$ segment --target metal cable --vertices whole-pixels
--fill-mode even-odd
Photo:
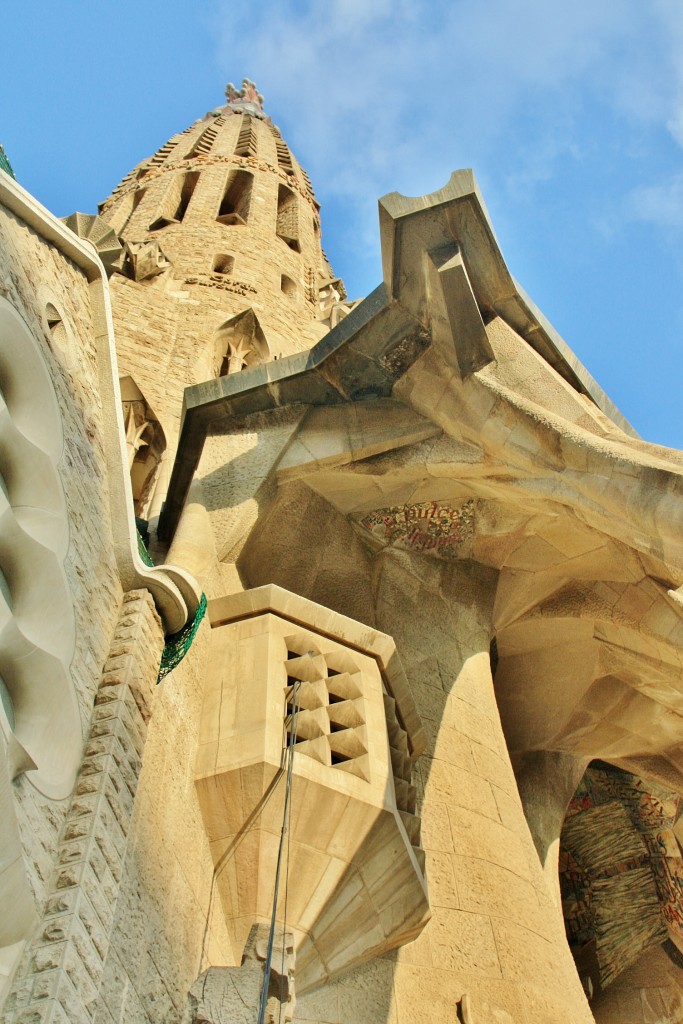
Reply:
[[[292,689],[293,700],[287,749],[287,774],[282,826],[278,852],[271,919],[264,974],[264,979],[259,1008],[258,1024],[264,1024],[266,1010],[271,969],[276,920],[282,857],[285,837],[288,831],[288,827],[294,753],[294,747],[296,740],[296,729],[298,710],[298,689],[301,681],[295,679]]]
[[[287,828],[287,854],[285,875],[284,898],[283,921],[283,944],[281,970],[280,997],[280,1004],[278,1016],[278,1024],[281,1024],[282,1016],[282,1001],[284,981],[284,967],[286,951],[286,935],[288,900],[288,890],[290,859],[291,829],[291,823],[292,803],[290,799],[289,806]]]

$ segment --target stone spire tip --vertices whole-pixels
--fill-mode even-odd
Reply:
[[[228,107],[237,112],[242,112],[264,117],[263,104],[263,95],[259,93],[253,81],[245,77],[242,82],[242,88],[238,90],[232,82],[228,82],[225,92]]]

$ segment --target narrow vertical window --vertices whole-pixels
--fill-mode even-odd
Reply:
[[[150,229],[155,230],[173,224],[181,223],[187,211],[191,199],[199,179],[199,172],[189,172],[175,178],[165,197],[161,214],[150,224]]]
[[[184,175],[178,204],[175,214],[176,221],[182,222],[195,189],[197,183],[199,179],[199,172],[189,172]]]
[[[281,184],[278,190],[278,200],[276,233],[294,251],[301,252],[299,238],[297,197],[294,192],[286,186]]]
[[[256,134],[251,117],[245,114],[242,119],[242,123],[239,134],[235,150],[235,155],[245,157],[254,156],[256,153]]]
[[[238,170],[231,173],[228,177],[217,217],[218,222],[227,225],[244,225],[248,221],[253,181],[253,175],[247,171]]]

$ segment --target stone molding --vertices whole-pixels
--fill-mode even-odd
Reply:
[[[128,591],[144,587],[152,593],[167,634],[178,632],[195,613],[201,598],[200,590],[190,575],[180,568],[172,566],[147,567],[140,558],[137,545],[130,477],[127,467],[126,443],[114,341],[113,325],[106,271],[94,247],[87,241],[81,239],[43,207],[8,175],[0,175],[0,202],[45,240],[54,245],[83,271],[88,281],[92,306],[104,423],[103,441],[107,466],[113,546],[123,589]]]

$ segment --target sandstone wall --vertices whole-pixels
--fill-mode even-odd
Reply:
[[[227,320],[252,308],[265,338],[267,353],[251,353],[246,362],[267,361],[307,349],[325,332],[318,319],[318,287],[331,273],[320,245],[320,223],[317,207],[305,175],[275,130],[264,121],[251,117],[252,151],[239,153],[243,115],[230,114],[198,122],[166,144],[155,157],[141,163],[102,206],[102,215],[130,242],[148,241],[159,245],[172,266],[161,275],[139,282],[114,274],[111,285],[121,375],[131,374],[162,423],[171,451],[175,448],[184,388],[217,376],[221,366],[215,334]],[[235,173],[252,176],[246,223],[219,222],[217,218],[225,188]],[[149,229],[163,211],[183,174],[197,174],[195,187],[181,222]],[[298,238],[294,249],[277,231],[284,231],[278,212],[278,196],[283,188],[291,197],[287,230]],[[228,257],[231,270],[215,270],[217,257]],[[209,147],[197,149],[198,141],[215,127]]]
[[[151,711],[164,635],[149,592],[143,590],[126,593],[98,690],[80,772],[70,799],[47,889],[48,898],[41,923],[31,939],[17,971],[6,1005],[6,1023],[83,1024],[92,1020],[101,1001],[100,991],[119,894],[149,716]]]
[[[209,644],[209,623],[203,622],[190,653],[158,687],[151,702],[152,713],[138,787],[128,849],[108,956],[105,963],[100,1001],[94,1024],[135,1021],[141,1024],[167,1024],[181,1019],[187,1005],[188,990],[198,975],[210,964],[230,964],[235,962],[214,889],[213,865],[200,813],[194,782],[204,675]]]
[[[0,293],[24,319],[40,350],[51,375],[63,423],[64,447],[58,470],[65,494],[69,533],[68,549],[63,563],[75,615],[76,645],[70,672],[84,738],[89,727],[93,701],[113,631],[122,596],[112,548],[100,402],[93,325],[87,281],[78,269],[10,212],[0,208]],[[13,783],[14,804],[23,847],[26,872],[37,907],[42,908],[57,849],[57,840],[68,806],[68,800],[52,800],[39,793],[24,774]],[[46,310],[50,303],[52,324],[48,325]]]

